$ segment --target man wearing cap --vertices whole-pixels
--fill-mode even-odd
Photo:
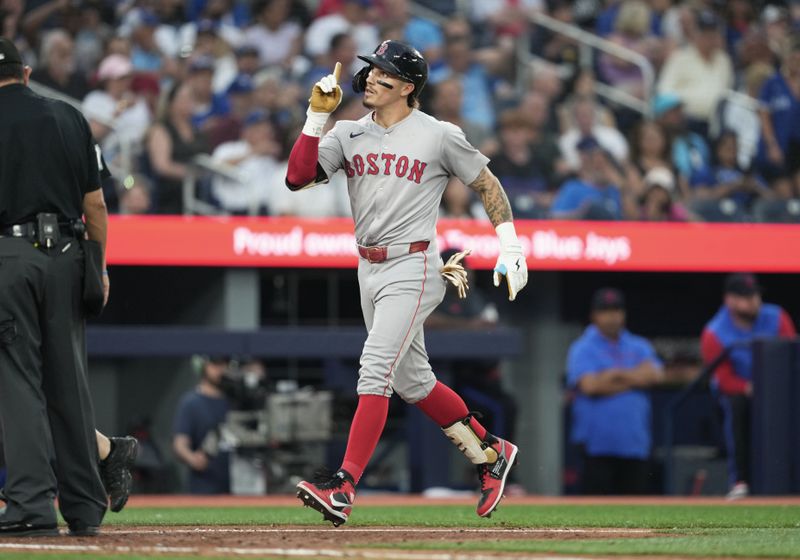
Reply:
[[[572,408],[571,442],[582,448],[584,461],[583,491],[587,494],[646,494],[650,489],[651,473],[648,460],[651,452],[651,407],[649,397],[645,390],[663,379],[663,368],[650,342],[625,329],[626,314],[624,295],[614,288],[602,288],[593,295],[591,302],[591,323],[570,347],[567,360],[567,386],[575,392]]]
[[[180,461],[190,468],[189,485],[189,492],[193,494],[225,494],[230,492],[229,452],[208,444],[207,439],[225,420],[230,408],[221,387],[222,380],[229,368],[230,362],[228,358],[220,356],[205,356],[200,358],[199,371],[200,379],[196,387],[183,395],[176,411],[173,424],[173,450]]]
[[[672,164],[677,171],[681,179],[688,182],[693,173],[703,170],[711,165],[711,153],[707,142],[700,134],[689,130],[684,110],[684,104],[681,98],[677,94],[670,92],[663,92],[656,95],[652,102],[653,116],[657,123],[661,125],[666,133],[671,146],[670,155]]]
[[[244,119],[241,137],[234,141],[225,142],[216,147],[212,154],[212,158],[216,163],[236,167],[239,180],[222,176],[215,177],[212,185],[213,193],[223,209],[233,214],[244,215],[255,213],[264,213],[263,208],[268,205],[268,199],[271,194],[267,178],[280,175],[280,166],[277,159],[281,153],[281,145],[276,136],[275,126],[265,110],[256,110],[249,113]]]
[[[24,66],[14,43],[0,37],[0,255],[0,380],[0,421],[4,430],[4,450],[9,473],[5,487],[6,508],[0,512],[0,537],[58,535],[54,498],[57,491],[60,511],[73,536],[96,536],[108,505],[98,468],[98,455],[91,398],[88,387],[85,336],[86,307],[90,302],[101,308],[108,296],[109,284],[105,270],[106,208],[100,184],[103,159],[87,122],[79,112],[67,104],[35,95],[27,86],[32,68]],[[80,241],[86,234],[93,243]]]
[[[696,17],[694,33],[690,44],[676,51],[668,57],[662,69],[657,88],[659,92],[670,92],[677,93],[685,104],[685,109],[692,129],[705,137],[708,129],[708,121],[725,91],[732,87],[734,79],[733,67],[730,57],[724,49],[720,31],[722,23],[713,11],[701,10]]]
[[[701,336],[701,352],[705,363],[711,363],[727,348],[735,344],[750,341],[757,337],[783,337],[790,338],[796,336],[796,329],[789,315],[777,305],[762,302],[760,286],[755,276],[748,273],[735,273],[725,279],[723,305],[705,327]],[[749,494],[750,420],[750,408],[753,389],[752,374],[752,352],[749,347],[740,345],[733,348],[729,355],[714,371],[713,386],[719,394],[723,418],[724,437],[728,455],[728,466],[730,489],[728,497],[735,500]]]
[[[588,136],[578,141],[577,148],[581,163],[577,176],[563,183],[556,194],[551,207],[552,218],[563,219],[585,219],[618,220],[623,218],[623,206],[622,195],[619,187],[624,179],[615,166],[610,155],[600,145],[594,137]]]

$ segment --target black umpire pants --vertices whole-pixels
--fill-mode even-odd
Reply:
[[[88,386],[82,289],[84,272],[83,250],[75,238],[62,239],[53,249],[38,249],[27,239],[2,237],[0,241],[0,416],[4,437],[3,444],[8,472],[5,493],[8,499],[3,520],[48,524],[57,521],[53,500],[57,490],[60,510],[68,524],[100,525],[106,509],[107,499],[99,474],[94,415]]]

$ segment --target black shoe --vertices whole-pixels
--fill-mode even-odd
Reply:
[[[119,512],[124,508],[131,492],[132,482],[131,470],[134,465],[138,450],[138,441],[134,438],[129,436],[121,438],[110,438],[113,444],[111,452],[107,458],[99,463],[99,468],[101,477],[110,501],[110,508],[112,512]]]
[[[94,537],[99,535],[100,531],[100,527],[95,525],[87,525],[80,523],[75,523],[70,525],[69,526],[68,535],[72,537]]]
[[[0,521],[0,538],[5,537],[44,537],[59,536],[59,532],[56,523],[48,524],[41,524],[22,522]]]

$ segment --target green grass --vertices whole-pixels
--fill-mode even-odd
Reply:
[[[489,520],[476,517],[472,507],[463,505],[390,507],[357,506],[348,522],[349,526],[388,526],[518,528],[634,528],[655,530],[657,535],[635,535],[630,538],[580,538],[560,539],[554,534],[544,538],[463,540],[450,543],[431,541],[383,545],[389,547],[416,550],[448,550],[465,552],[530,553],[585,555],[664,555],[676,557],[709,556],[775,558],[800,558],[800,506],[746,505],[591,505],[569,504],[549,506],[505,505]],[[128,508],[120,514],[109,514],[106,519],[107,525],[186,525],[209,526],[238,525],[270,526],[293,525],[326,526],[316,511],[300,507],[248,507],[180,508]],[[0,557],[16,560],[77,560],[81,558],[100,560],[115,558],[134,560],[157,557],[104,554],[8,552],[0,549]],[[182,557],[157,555],[159,559]]]
[[[348,526],[382,526],[503,527],[608,527],[664,529],[737,528],[800,528],[800,506],[666,505],[651,506],[637,505],[577,505],[543,506],[503,505],[491,519],[479,519],[470,505],[400,507],[356,506],[348,522]],[[320,514],[308,508],[296,507],[233,507],[225,508],[129,508],[118,514],[109,514],[105,519],[107,524],[136,525],[317,525],[321,523]]]
[[[745,529],[705,529],[697,531],[671,530],[658,537],[571,540],[567,541],[550,540],[512,540],[487,542],[463,541],[448,545],[437,542],[409,542],[402,545],[403,549],[429,550],[474,551],[546,553],[601,555],[665,555],[687,557],[695,556],[754,557],[781,558],[800,557],[800,529],[765,529],[749,528]]]

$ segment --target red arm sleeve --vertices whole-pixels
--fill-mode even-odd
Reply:
[[[301,133],[295,143],[289,156],[286,179],[287,186],[291,189],[295,190],[311,182],[317,177],[318,151],[320,138],[306,135]]]
[[[786,311],[782,309],[779,316],[779,329],[778,333],[779,337],[792,338],[796,336],[796,329],[791,318]]]
[[[721,391],[726,394],[744,394],[747,381],[736,374],[729,360],[726,359],[717,367],[714,373],[714,377],[718,384]],[[723,351],[723,347],[714,333],[710,329],[705,329],[701,337],[701,351],[704,363],[708,364],[715,360]]]

